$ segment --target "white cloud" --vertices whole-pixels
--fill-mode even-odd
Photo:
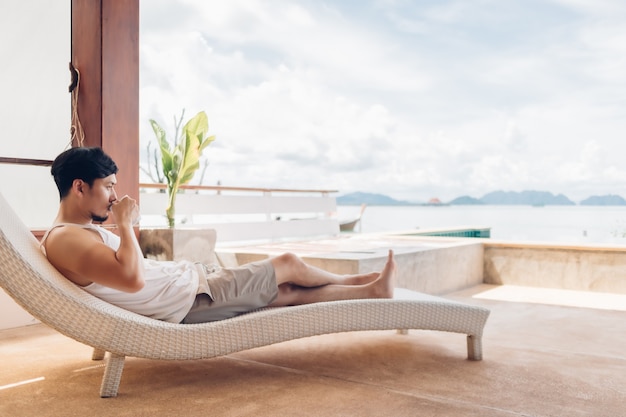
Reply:
[[[236,1],[216,3],[193,0],[142,3],[141,66],[141,126],[144,143],[153,135],[146,120],[154,117],[171,126],[172,117],[186,107],[188,116],[202,109],[209,114],[211,130],[218,138],[207,153],[210,161],[207,182],[237,185],[356,190],[385,193],[397,198],[420,201],[436,196],[445,201],[466,193],[478,197],[496,189],[539,189],[565,194],[575,200],[594,194],[620,193],[620,181],[626,180],[621,159],[626,118],[623,93],[626,79],[626,16],[619,2],[603,1],[592,7],[583,1],[522,2],[466,1],[443,1],[431,7],[400,1],[364,2],[357,8],[348,2],[321,3],[302,1]]]

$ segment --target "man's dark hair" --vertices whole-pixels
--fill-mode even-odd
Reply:
[[[114,161],[100,147],[75,147],[67,150],[57,156],[52,165],[51,172],[58,189],[61,201],[69,192],[75,179],[79,179],[85,182],[91,187],[96,179],[104,178],[118,172],[118,168]]]

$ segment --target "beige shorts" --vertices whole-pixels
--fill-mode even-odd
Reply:
[[[268,305],[274,301],[278,294],[278,287],[276,281],[275,272],[271,260],[251,263],[235,268],[219,268],[211,273],[211,267],[198,268],[207,272],[200,275],[200,280],[207,280],[200,285],[201,292],[197,295],[192,307],[181,323],[185,324],[200,323],[220,320],[233,317]]]

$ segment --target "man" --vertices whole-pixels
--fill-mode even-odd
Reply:
[[[115,191],[117,167],[114,161],[99,148],[71,148],[58,156],[50,169],[60,194],[60,206],[54,224],[42,239],[42,248],[50,262],[68,279],[97,297],[131,311],[161,320],[178,323],[193,323],[219,320],[265,306],[284,306],[336,300],[392,297],[396,265],[391,250],[382,272],[342,276],[307,265],[296,255],[288,253],[267,260],[248,264],[235,268],[223,268],[186,261],[157,261],[144,259],[133,229],[133,224],[139,216],[139,210],[135,200],[127,196],[118,198]],[[118,231],[117,235],[92,223],[104,221],[113,214]]]

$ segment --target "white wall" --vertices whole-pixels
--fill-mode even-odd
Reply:
[[[0,5],[0,79],[0,156],[39,159],[52,159],[66,148],[70,140],[69,132],[71,111],[68,87],[70,80],[68,65],[71,58],[71,17],[70,0],[59,1],[39,0],[1,0]],[[0,164],[0,191],[18,213],[24,222],[31,228],[44,228],[52,222],[58,206],[58,195],[47,167],[28,167]],[[0,289],[0,329],[32,323],[32,319]]]

